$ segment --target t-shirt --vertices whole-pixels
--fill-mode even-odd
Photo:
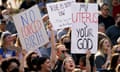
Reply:
[[[107,36],[111,39],[113,45],[117,44],[117,40],[120,36],[120,28],[114,25],[113,25],[109,27],[106,31]]]
[[[112,14],[114,18],[115,18],[118,13],[120,14],[120,5],[116,6],[113,6]]]
[[[105,57],[101,55],[96,56],[95,60],[95,64],[98,71],[101,70],[102,70],[102,65],[104,65],[106,61],[107,55],[105,53]]]
[[[115,21],[113,17],[111,16],[109,16],[105,18],[101,15],[99,15],[98,20],[99,25],[101,23],[103,23],[105,25],[105,29],[106,29],[110,26],[115,24]]]
[[[15,56],[15,52],[16,51],[12,50],[7,49],[6,54],[3,49],[4,48],[0,48],[0,56],[1,54],[3,58],[7,58],[10,57]]]
[[[54,68],[53,68],[52,72],[62,72],[61,69],[63,61],[61,60],[57,60],[57,61]]]

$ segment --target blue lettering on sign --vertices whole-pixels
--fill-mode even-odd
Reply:
[[[35,16],[35,12],[32,10],[31,9],[28,13],[24,13],[24,14],[20,16],[22,24],[24,25],[22,26],[25,26],[29,24],[33,24],[33,21],[34,23],[36,19]]]
[[[24,15],[20,16],[22,21],[23,26],[26,26],[24,25],[29,24],[28,17],[27,18],[27,13],[24,13]]]
[[[39,45],[45,41],[44,38],[44,36],[43,36],[41,31],[37,32],[34,33],[34,34],[24,39],[25,45],[27,50],[32,49],[30,48],[34,48]]]
[[[34,22],[35,20],[35,14],[33,10],[30,10],[29,13],[30,18],[31,22]]]

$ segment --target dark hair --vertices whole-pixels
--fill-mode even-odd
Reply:
[[[3,60],[5,61],[2,61],[1,66],[1,68],[3,72],[7,72],[8,65],[8,61],[7,60]]]
[[[6,3],[8,1],[6,0],[2,0],[2,3]]]
[[[6,21],[2,19],[0,19],[0,23],[2,24],[6,24]]]
[[[12,58],[8,60],[8,66],[13,62],[15,62],[18,66],[19,68],[20,64],[19,60],[15,58]]]
[[[11,59],[5,60],[3,61],[1,65],[1,67],[3,71],[3,72],[7,72],[7,70],[11,63],[13,63],[13,62],[17,64],[19,68],[20,64],[20,63],[18,59],[14,58],[9,58]]]
[[[40,57],[39,60],[38,66],[39,64],[38,69],[41,70],[42,66],[41,68],[42,63],[43,65],[47,59],[51,59],[48,57]]]
[[[117,65],[117,61],[120,55],[117,53],[112,56],[110,68],[113,70],[115,70],[115,69]]]
[[[83,56],[81,58],[80,56],[79,62],[82,61],[83,62],[83,66],[86,66],[86,58],[87,57]]]
[[[101,10],[102,10],[104,6],[109,6],[107,5],[109,4],[106,3],[102,4],[102,5],[100,9]]]
[[[79,0],[81,1],[77,0],[75,1],[78,2],[85,2],[85,0]]]
[[[31,61],[33,53],[34,54],[38,54],[35,52],[31,52],[31,54],[30,52],[26,58],[26,61],[28,68],[32,68],[32,62]]]

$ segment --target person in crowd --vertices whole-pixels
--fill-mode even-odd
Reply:
[[[64,44],[67,49],[68,53],[73,56],[72,57],[74,60],[76,64],[78,62],[76,61],[80,58],[78,56],[78,59],[76,55],[71,53],[71,35],[69,31],[68,33],[62,36],[60,40],[60,43]]]
[[[112,50],[112,54],[116,53],[120,53],[120,44],[117,44],[113,46]]]
[[[98,50],[96,54],[95,55],[95,63],[97,70],[97,71],[101,71],[102,70],[107,69],[109,63],[111,58],[111,43],[110,39],[106,38],[104,38],[101,40],[100,41],[98,45]]]
[[[55,59],[55,63],[53,69],[55,72],[61,72],[61,68],[63,60],[68,56],[67,50],[65,46],[66,45],[60,44],[59,43],[56,47],[56,54],[55,53],[54,57],[56,57]],[[56,55],[57,55],[57,57],[55,56]]]
[[[43,21],[44,25],[45,25],[48,36],[50,41],[46,44],[44,50],[48,51],[47,52],[47,55],[50,56],[51,52],[51,44],[52,46],[51,41],[51,36],[52,34],[51,29],[51,25],[49,19],[48,14],[46,14],[42,17]],[[53,30],[55,39],[55,44],[57,41],[57,37],[56,39],[57,35],[57,31],[55,30]]]
[[[116,72],[115,69],[116,68],[119,63],[120,65],[120,54],[119,53],[115,53],[114,55],[113,53],[111,60],[110,69],[112,72]]]
[[[25,72],[33,72],[31,71],[36,72],[38,71],[38,67],[39,57],[37,53],[35,52],[29,52],[26,56],[26,64],[27,66],[25,68]]]
[[[60,41],[60,43],[64,44],[67,49],[69,54],[72,54],[70,53],[71,49],[71,42],[70,35],[63,35]]]
[[[8,8],[16,9],[17,10],[20,6],[23,1],[24,0],[7,0]]]
[[[1,5],[0,8],[0,19],[3,19],[2,10],[4,10],[4,9]]]
[[[52,71],[51,67],[51,63],[49,58],[47,57],[40,57],[39,60],[38,65],[39,63],[38,67],[39,71],[37,72],[51,72]]]
[[[119,14],[116,18],[116,24],[109,27],[106,31],[107,36],[111,39],[113,45],[117,44],[117,40],[120,36],[120,16]]]
[[[5,72],[20,72],[19,66],[20,68],[20,63],[18,59],[16,58],[8,58],[10,59],[3,60],[1,64],[2,71]]]
[[[12,33],[12,34],[17,33],[16,28],[14,24],[13,17],[12,19],[12,14],[16,13],[16,11],[15,10],[11,8],[8,8],[1,11],[1,13],[2,21],[3,19],[6,23],[6,28],[5,26],[6,30],[7,30]]]
[[[14,50],[18,51],[17,52],[17,54],[18,58],[21,53],[22,55],[22,45],[21,45],[19,37],[18,38],[17,34],[15,34],[16,37],[17,35],[16,40],[14,44],[15,48]]]
[[[4,9],[6,9],[8,5],[7,4],[7,0],[1,0],[2,5],[0,6]]]
[[[83,72],[83,71],[87,72],[91,72],[91,68],[89,59],[91,55],[89,50],[88,49],[84,60],[84,65],[85,63],[84,70],[82,66],[83,66],[83,61],[81,61],[83,59],[80,59],[80,67],[76,68],[75,69],[76,66],[74,61],[72,57],[66,57],[63,62],[62,66],[62,70],[60,71],[65,72]]]
[[[57,35],[57,40],[60,40],[63,35],[68,34],[69,31],[70,33],[70,28],[66,28],[58,30]]]
[[[1,65],[0,68],[0,72],[3,72],[1,68]]]
[[[118,37],[117,42],[117,44],[120,44],[120,37]]]
[[[119,0],[112,0],[112,8],[113,6],[112,11],[112,15],[114,18],[118,15],[116,14],[120,14],[120,4]]]
[[[106,34],[102,32],[98,32],[98,45],[101,39],[102,40],[104,38],[108,38],[108,36]]]
[[[0,38],[2,34],[3,31],[4,33],[6,30],[6,21],[2,19],[0,21]]]
[[[98,17],[98,22],[99,24],[103,23],[105,26],[105,30],[110,26],[115,24],[115,21],[113,17],[109,15],[109,8],[108,4],[104,3],[101,7],[101,13]]]
[[[24,0],[19,9],[27,9],[33,6],[34,4],[35,6],[35,1],[31,0]]]
[[[55,39],[55,37],[54,32],[52,28],[52,24],[49,22],[50,24],[49,28],[50,26],[49,30],[51,31],[51,44],[52,42],[51,49],[51,65],[54,72],[61,72],[61,67],[64,59],[70,55],[67,53],[67,48],[65,47],[66,46],[60,43],[56,44]]]
[[[14,39],[14,37],[12,37],[10,32],[6,31],[7,32],[3,32],[1,37],[0,44],[0,48],[1,46],[0,51],[0,60],[4,58],[6,58],[16,56],[16,52],[14,50],[10,50],[11,44],[13,43]]]
[[[19,37],[17,36],[15,44],[14,43],[15,49],[12,50],[16,50],[16,58],[17,56],[21,64],[20,68],[22,68],[20,69],[24,71],[24,58],[25,56],[23,52],[24,52],[24,49],[22,49],[22,45],[21,45]]]
[[[73,61],[72,57],[66,57],[63,62],[62,68],[60,69],[62,69],[61,72],[74,72],[75,66],[74,59]]]
[[[117,71],[115,72],[120,72],[120,64],[118,64],[115,70]]]
[[[6,26],[6,21],[2,19],[0,21],[0,32],[4,32],[6,29],[5,30]]]
[[[98,32],[102,32],[105,33],[105,26],[102,22],[101,24],[98,24]]]
[[[48,3],[48,0],[41,0],[38,4],[38,5],[40,9],[41,16],[46,15],[44,14],[48,14],[47,13],[46,3]]]
[[[91,72],[90,57],[91,55],[90,50],[87,50],[86,56],[84,56],[80,57],[79,63],[79,67],[81,71],[90,72]]]

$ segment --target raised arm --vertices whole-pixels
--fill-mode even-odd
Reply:
[[[49,21],[50,25],[49,23],[49,29],[51,32],[51,39],[50,40],[52,44],[51,49],[51,53],[50,60],[51,58],[52,68],[53,68],[57,60],[56,55],[55,42],[55,38],[54,31],[53,31],[51,23]]]
[[[89,59],[91,55],[91,54],[90,50],[87,50],[86,57],[86,72],[91,72],[91,67]]]

